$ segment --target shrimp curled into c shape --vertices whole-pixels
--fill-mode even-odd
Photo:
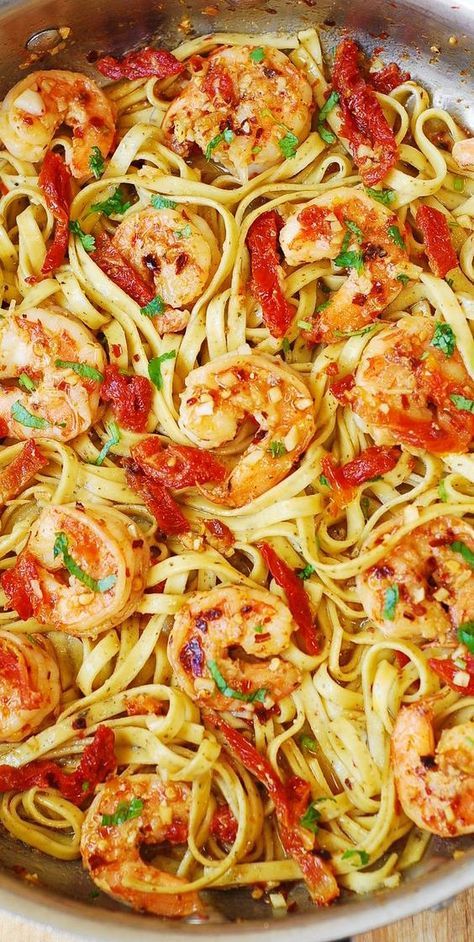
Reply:
[[[187,783],[175,782],[164,783],[156,773],[112,778],[100,790],[86,814],[81,834],[81,852],[84,866],[88,869],[94,882],[109,895],[135,909],[170,917],[182,917],[203,912],[197,892],[181,893],[182,879],[147,864],[140,858],[140,846],[147,844],[183,844],[187,840],[191,795],[191,789]],[[150,887],[146,890],[125,885],[130,881],[146,882]],[[155,887],[169,887],[170,893],[154,892]],[[120,818],[120,809],[124,809],[125,819]]]
[[[194,370],[186,377],[186,389],[181,396],[179,424],[184,433],[198,446],[205,449],[216,448],[234,439],[240,426],[250,416],[260,425],[260,431],[238,459],[224,484],[206,490],[206,494],[219,504],[234,507],[241,507],[267,491],[286,477],[310,443],[315,431],[314,402],[304,382],[288,368],[265,356],[252,354],[226,354]]]
[[[22,618],[33,616],[43,624],[78,637],[92,637],[121,623],[134,611],[144,590],[149,558],[149,546],[135,523],[119,512],[108,508],[88,509],[87,513],[72,505],[46,507],[34,524],[28,543],[17,559],[14,568],[3,573],[1,586]]]
[[[405,813],[419,827],[445,838],[474,833],[474,721],[466,722],[451,728],[444,729],[436,747],[433,727],[434,709],[433,700],[429,698],[403,707],[397,717],[392,738],[392,760],[398,797]]]
[[[32,640],[25,635],[2,630],[0,634],[0,742],[17,742],[23,740],[40,727],[45,719],[55,713],[61,697],[61,687],[58,666],[53,648],[46,639],[38,636]]]
[[[253,589],[243,586],[221,585],[210,591],[191,594],[175,618],[168,642],[168,655],[176,681],[192,700],[219,711],[229,710],[248,714],[254,712],[257,703],[269,707],[291,693],[299,685],[301,678],[298,668],[281,657],[290,644],[292,633],[296,626],[289,611],[280,599],[265,589]],[[230,652],[232,648],[241,649],[243,655],[232,658]]]
[[[96,146],[105,158],[111,149],[115,136],[115,117],[112,104],[94,82],[84,74],[64,70],[34,71],[16,84],[7,94],[0,108],[0,138],[9,152],[17,158],[35,163],[43,159],[57,129],[64,123],[73,130],[70,170],[74,177],[81,179],[92,176],[89,160]]]

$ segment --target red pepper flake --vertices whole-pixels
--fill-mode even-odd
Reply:
[[[171,488],[178,489],[214,482],[222,482],[228,476],[227,468],[209,452],[195,447],[171,444],[164,447],[158,437],[154,436],[146,439],[133,447],[131,453],[134,460],[149,478]]]
[[[284,336],[295,315],[295,310],[285,298],[281,286],[279,278],[280,272],[280,264],[278,236],[283,224],[281,217],[276,211],[272,210],[261,214],[251,225],[246,240],[250,255],[251,275],[251,291],[262,307],[264,321],[272,336],[278,338]]]
[[[302,581],[290,567],[285,563],[268,543],[262,542],[259,546],[266,565],[279,586],[283,588],[285,592],[289,609],[298,627],[297,635],[305,652],[309,655],[316,655],[321,651],[313,620],[308,597]]]
[[[458,265],[458,260],[452,243],[451,236],[445,215],[435,208],[423,204],[419,207],[416,217],[416,223],[421,232],[430,268],[437,277],[444,278],[449,271]]]
[[[101,389],[101,398],[105,401],[110,402],[114,413],[120,425],[135,432],[141,432],[145,430],[152,401],[152,386],[149,380],[145,377],[137,375],[130,376],[121,374],[116,364],[109,364],[106,368],[103,383]]]
[[[54,217],[55,223],[53,240],[47,251],[41,271],[44,275],[52,274],[62,263],[67,250],[69,234],[69,215],[72,198],[71,183],[71,176],[63,159],[56,153],[49,151],[45,156],[38,179],[38,184],[43,193],[48,208]]]
[[[143,308],[152,301],[155,295],[153,290],[121,254],[115,246],[107,233],[103,232],[96,237],[95,242],[96,247],[90,256],[102,271],[119,287]]]
[[[124,78],[131,80],[152,77],[162,79],[180,74],[184,69],[183,63],[179,62],[173,54],[166,50],[147,47],[141,50],[130,52],[119,59],[112,56],[103,57],[97,61],[96,67],[105,76],[115,81]]]
[[[4,504],[5,502],[18,495],[43,467],[47,464],[47,460],[44,456],[34,440],[30,440],[24,446],[22,450],[4,470],[0,471],[0,504]]]

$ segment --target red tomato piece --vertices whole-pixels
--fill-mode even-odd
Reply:
[[[224,804],[217,806],[212,819],[210,827],[210,833],[222,843],[227,844],[233,844],[237,835],[238,825],[237,821],[228,804]]]
[[[38,446],[34,440],[30,440],[24,446],[22,450],[4,470],[0,471],[0,504],[2,504],[19,494],[30,481],[33,480],[37,472],[47,464],[47,460],[43,455]]]
[[[247,237],[247,244],[250,254],[251,276],[251,291],[259,302],[262,308],[264,321],[272,336],[279,338],[285,334],[295,315],[295,310],[285,298],[279,280],[280,261],[278,236],[283,224],[280,215],[273,209],[262,214],[251,224]]]
[[[229,549],[235,544],[235,536],[231,529],[222,521],[216,518],[214,518],[204,522],[204,526],[215,539],[217,543],[221,544],[223,549]]]
[[[49,151],[45,156],[38,179],[38,184],[44,195],[48,208],[54,217],[55,221],[53,240],[48,250],[41,271],[43,275],[51,274],[62,264],[67,250],[69,234],[69,215],[72,198],[71,183],[71,175],[63,159],[56,153]]]
[[[157,437],[151,437],[139,443],[132,448],[132,457],[147,476],[171,488],[178,489],[213,482],[222,482],[227,476],[227,468],[207,451],[195,447],[171,444],[164,447]]]
[[[149,77],[155,77],[161,79],[180,74],[184,69],[183,63],[179,62],[173,54],[166,50],[147,47],[141,50],[131,52],[120,58],[109,56],[99,59],[95,66],[105,76],[115,81],[124,78],[131,80]]]
[[[23,552],[18,556],[14,566],[10,569],[3,572],[0,578],[0,582],[11,607],[16,611],[22,620],[26,620],[34,615],[37,597],[34,591],[34,585],[38,583],[38,568],[35,558],[27,553]]]
[[[338,92],[343,120],[342,135],[347,139],[350,152],[356,162],[365,185],[371,186],[383,179],[396,162],[398,154],[398,150],[394,134],[387,121],[373,89],[366,80],[363,73],[365,58],[356,43],[351,39],[344,39],[337,47],[332,77],[333,87]]]
[[[297,635],[305,652],[309,655],[314,655],[319,653],[320,648],[307,593],[304,588],[303,582],[296,574],[278,555],[270,545],[264,542],[259,544],[265,563],[279,586],[283,588],[285,592],[289,609],[298,627]]]
[[[376,91],[388,95],[397,87],[401,84],[410,80],[411,76],[407,71],[402,71],[396,63],[392,62],[380,70],[373,72],[369,72],[367,78],[372,88]]]
[[[431,669],[441,678],[444,683],[457,692],[467,696],[474,696],[474,655],[468,654],[466,658],[466,671],[470,676],[470,680],[468,686],[462,686],[454,682],[454,676],[461,671],[451,659],[429,659],[428,663]]]
[[[168,534],[177,534],[189,531],[190,527],[179,506],[166,486],[146,475],[133,460],[125,462],[127,483],[142,499],[145,505],[155,517],[161,530]]]
[[[341,404],[345,405],[349,403],[348,395],[355,385],[355,378],[353,374],[347,374],[329,386],[330,391]]]
[[[410,659],[404,652],[396,650],[394,653],[396,663],[399,670],[403,669],[410,661]]]
[[[378,446],[371,446],[344,465],[337,467],[332,455],[326,455],[322,461],[322,470],[333,490],[332,496],[335,504],[340,509],[350,502],[355,494],[357,487],[366,482],[393,469],[397,463],[401,453],[396,447]]]
[[[130,376],[121,374],[116,364],[108,364],[105,371],[104,380],[101,389],[101,396],[103,400],[111,403],[113,411],[117,418],[120,425],[132,431],[141,432],[145,430],[152,401],[152,386],[149,380],[145,377],[137,375]]]
[[[247,770],[251,772],[267,790],[274,804],[282,843],[287,853],[293,857],[299,865],[314,901],[321,905],[327,904],[339,895],[339,889],[331,866],[317,855],[309,851],[305,845],[302,831],[297,814],[292,806],[292,799],[285,786],[267,759],[239,732],[227,724],[219,715],[208,712],[206,718],[211,726],[220,730],[227,744],[231,756],[237,758]]]
[[[238,103],[238,99],[230,73],[222,65],[212,59],[203,83],[203,92],[212,99],[221,99],[228,105],[235,107]]]
[[[286,789],[293,816],[298,821],[305,813],[311,798],[311,785],[305,780],[296,775],[292,775],[288,780],[286,784]]]
[[[99,726],[92,741],[85,749],[79,764],[73,773],[67,773],[53,760],[35,760],[19,768],[0,764],[0,791],[23,791],[35,786],[41,788],[57,788],[65,798],[79,807],[92,795],[96,785],[106,780],[107,777],[116,771],[117,763],[114,751],[114,733],[109,727]]]
[[[458,265],[458,260],[453,246],[445,214],[435,208],[423,204],[419,207],[416,217],[416,223],[422,234],[426,253],[430,267],[434,274],[443,279],[449,271]]]
[[[140,275],[119,252],[111,240],[107,233],[103,232],[95,238],[95,250],[89,255],[98,266],[111,280],[142,307],[146,306],[155,296],[154,292],[150,285],[145,282]]]

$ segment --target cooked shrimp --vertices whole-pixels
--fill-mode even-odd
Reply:
[[[178,684],[195,702],[222,711],[228,710],[249,714],[254,712],[258,703],[268,708],[289,694],[299,685],[301,677],[298,669],[281,656],[289,646],[292,634],[296,626],[289,611],[280,599],[265,589],[252,589],[243,586],[221,585],[211,590],[190,595],[175,618],[168,642],[168,657]],[[232,649],[243,652],[231,657]]]
[[[470,170],[474,169],[474,138],[467,138],[461,141],[455,142],[452,151],[452,155],[457,164],[462,168]]]
[[[378,444],[397,444],[401,441],[407,446],[437,454],[462,453],[467,451],[474,436],[474,414],[462,406],[465,400],[474,400],[474,383],[469,376],[457,348],[449,357],[432,343],[436,327],[435,321],[421,316],[410,315],[401,318],[396,324],[388,326],[370,341],[363,353],[355,377],[355,385],[344,398],[351,404],[363,429],[369,432]]]
[[[358,188],[343,187],[320,196],[310,202],[298,207],[288,216],[280,234],[280,244],[288,264],[293,266],[325,259],[339,260],[341,269],[349,267],[349,274],[343,285],[331,298],[327,305],[315,318],[312,330],[306,332],[306,337],[313,341],[333,342],[373,321],[397,296],[403,287],[397,276],[404,271],[408,258],[406,247],[393,239],[393,227],[397,227],[397,218],[389,209],[367,196],[363,190]],[[356,267],[346,266],[351,260],[355,261]]]
[[[314,402],[304,382],[288,368],[265,356],[252,354],[226,354],[191,372],[186,379],[186,387],[181,397],[179,425],[194,443],[203,448],[216,448],[234,439],[241,423],[250,416],[259,424],[259,430],[251,443],[240,457],[224,483],[206,491],[218,503],[240,508],[285,478],[310,443],[315,431]]]
[[[2,575],[2,586],[12,605],[22,618],[33,616],[39,621],[55,629],[80,637],[92,637],[121,623],[134,611],[144,589],[149,557],[149,549],[136,524],[122,515],[107,508],[89,509],[86,513],[76,505],[47,506],[34,524],[27,545],[18,557],[14,567]]]
[[[443,731],[436,747],[433,726],[434,709],[432,699],[425,699],[403,707],[397,717],[392,738],[392,760],[398,797],[405,813],[419,827],[445,838],[474,833],[474,722],[467,722]]]
[[[99,388],[106,362],[103,349],[87,328],[61,308],[53,306],[47,309],[32,308],[20,313],[6,314],[0,321],[0,418],[6,426],[9,435],[17,439],[44,438],[67,441],[86,431],[97,420],[99,405]]]
[[[474,620],[474,572],[459,550],[461,544],[474,553],[474,529],[464,519],[448,516],[442,516],[414,529],[400,540],[379,563],[357,576],[357,589],[366,613],[387,637],[416,637],[444,641],[460,624]]]
[[[183,880],[142,861],[140,850],[143,845],[184,844],[187,839],[192,788],[185,782],[163,782],[156,773],[111,778],[100,790],[86,814],[81,833],[81,851],[83,863],[98,887],[117,900],[136,909],[167,917],[182,917],[203,911],[197,892],[182,893]],[[142,881],[150,885],[147,890],[137,890],[126,884],[130,881]],[[169,894],[155,892],[155,887],[169,887]]]
[[[212,255],[217,252],[217,245],[210,229],[204,234],[195,222],[195,215],[184,208],[182,210],[166,208],[158,210],[150,207],[128,216],[118,227],[114,235],[113,242],[119,251],[150,285],[154,285],[156,295],[163,299],[164,304],[176,309],[190,304],[200,297],[209,280],[212,270]]]
[[[61,693],[59,671],[54,652],[48,641],[38,636],[34,638],[1,629],[0,637],[0,742],[16,742],[24,739],[39,728],[47,717],[51,719],[59,704]]]
[[[184,89],[172,102],[163,120],[163,129],[171,147],[185,157],[191,153],[193,145],[197,145],[207,158],[214,160],[244,183],[251,177],[281,162],[285,156],[291,157],[309,133],[312,108],[312,90],[306,79],[281,51],[269,47],[254,49],[249,46],[219,48],[202,62],[202,70],[194,74]]]
[[[74,177],[81,179],[92,175],[89,162],[94,147],[98,148],[104,158],[111,151],[115,135],[115,119],[113,107],[106,96],[92,80],[81,73],[59,70],[33,72],[16,84],[7,94],[0,108],[0,138],[9,152],[17,158],[35,163],[43,159],[57,130],[63,124],[71,128],[73,133],[70,169]]]

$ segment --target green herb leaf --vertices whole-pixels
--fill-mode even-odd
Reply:
[[[96,243],[93,235],[85,233],[77,220],[71,220],[69,223],[69,230],[78,237],[84,249],[89,253],[94,251]]]
[[[474,621],[470,621],[462,624],[458,626],[457,636],[460,642],[466,645],[470,653],[474,654]]]
[[[327,308],[330,304],[330,300],[326,300],[326,301],[322,303],[317,307],[316,306],[315,312],[316,314],[320,313]]]
[[[345,339],[356,336],[363,336],[374,330],[379,326],[376,322],[375,324],[371,324],[365,327],[355,331],[344,332],[337,330],[335,332],[336,336]]]
[[[60,359],[56,359],[55,366],[59,368],[66,368],[70,369],[75,373],[83,378],[91,379],[98,382],[102,382],[104,378],[103,374],[98,370],[88,364],[65,360]]]
[[[373,199],[381,203],[386,206],[390,206],[393,201],[395,197],[395,191],[388,189],[374,189],[369,187],[365,187],[366,191],[369,196]]]
[[[311,564],[307,564],[305,567],[297,572],[298,577],[304,581],[308,579],[316,570]]]
[[[27,410],[21,403],[20,401],[16,401],[11,407],[11,414],[14,419],[21,424],[26,427],[41,429],[47,428],[50,424],[47,420],[39,416],[34,415]]]
[[[184,238],[188,238],[192,235],[192,230],[190,224],[186,224],[183,229],[174,231],[174,236],[179,239]]]
[[[341,252],[334,260],[335,266],[343,268],[354,268],[359,275],[363,270],[363,254],[359,251],[345,251],[341,250]]]
[[[124,213],[131,207],[132,203],[125,200],[119,185],[112,195],[106,200],[91,205],[88,215],[95,212],[101,213],[107,216],[110,216],[115,214],[119,215]]]
[[[327,99],[325,103],[319,112],[318,123],[325,121],[330,113],[334,108],[339,101],[340,97],[337,91],[332,91]]]
[[[295,156],[299,143],[298,137],[288,130],[284,137],[278,141],[278,145],[285,159],[289,159]]]
[[[320,136],[325,143],[332,144],[336,142],[336,137],[334,133],[322,124],[318,124],[317,130]]]
[[[269,446],[268,450],[271,454],[272,458],[278,458],[282,456],[287,453],[287,449],[282,441],[272,441]]]
[[[403,285],[404,286],[406,286],[410,280],[409,276],[405,274],[402,273],[398,275],[396,280],[400,281]]]
[[[220,133],[213,138],[207,146],[205,153],[205,157],[208,161],[212,159],[212,152],[223,142],[229,143],[233,140],[234,136],[234,132],[230,129],[226,129],[221,133]]]
[[[118,826],[122,825],[127,821],[140,816],[144,804],[142,800],[135,797],[128,803],[126,802],[120,802],[117,807],[114,813],[110,815],[102,815],[102,826]]]
[[[93,146],[89,158],[89,167],[93,175],[96,179],[100,179],[104,172],[105,166],[104,158],[98,146]]]
[[[221,693],[225,696],[245,702],[263,702],[267,694],[267,690],[263,688],[258,689],[252,693],[244,694],[228,686],[217,665],[216,660],[207,661],[207,666],[216,685]]]
[[[297,326],[302,330],[306,330],[307,331],[312,330],[313,326],[311,322],[302,320],[297,322]]]
[[[441,322],[436,322],[433,337],[430,344],[442,351],[445,355],[449,357],[453,355],[456,347],[456,338],[453,330],[449,324]]]
[[[251,152],[251,153],[255,155],[261,152],[262,151],[262,147],[257,145],[257,146],[252,147]]]
[[[62,553],[65,568],[76,578],[94,592],[105,592],[114,586],[117,581],[117,576],[113,574],[97,580],[84,571],[69,553],[69,541],[67,536],[63,531],[56,534],[53,550],[53,557],[55,558]]]
[[[451,394],[450,399],[454,404],[458,410],[462,411],[466,411],[474,414],[474,400],[465,397],[461,395]]]
[[[260,624],[258,625],[256,625],[253,630],[255,634],[259,634],[263,633],[264,629],[264,626]]]
[[[161,369],[162,363],[168,360],[176,359],[176,350],[172,350],[164,353],[161,355],[149,361],[148,370],[149,377],[158,390],[163,389],[163,379]]]
[[[319,481],[321,485],[329,488],[330,486],[329,482],[327,478],[324,474],[320,474],[319,477]]]
[[[460,554],[470,567],[474,569],[474,554],[471,550],[464,542],[460,541],[454,541],[451,545],[451,549],[456,552]]]
[[[406,247],[405,242],[397,225],[392,225],[388,227],[388,234],[393,242],[400,248],[405,249]]]
[[[167,208],[171,209],[175,209],[178,205],[176,201],[163,196],[157,194],[151,198],[151,203],[154,208],[158,210]]]
[[[81,789],[83,792],[87,792],[90,788],[91,783],[87,780],[85,780],[82,782]]]
[[[319,823],[321,815],[312,802],[308,806],[308,807],[304,815],[300,819],[300,824],[305,828],[315,834],[319,831]]]
[[[445,479],[443,479],[439,482],[438,489],[438,495],[441,501],[445,502],[449,502],[449,497],[446,488]]]
[[[291,346],[289,341],[287,337],[283,338],[281,346],[284,353],[286,354],[290,352]]]
[[[316,752],[317,750],[317,742],[311,737],[307,735],[302,735],[300,741],[301,746],[305,749],[309,751]]]
[[[249,54],[249,59],[257,63],[261,62],[265,57],[265,53],[263,47],[258,47],[251,50]]]
[[[357,224],[351,220],[347,219],[345,222],[346,227],[355,235],[358,241],[362,242],[364,238],[363,232]]]
[[[349,859],[357,855],[360,857],[360,864],[365,867],[369,862],[369,854],[364,850],[346,850],[342,856],[341,860]]]
[[[388,587],[385,592],[385,601],[383,613],[384,618],[392,621],[394,620],[396,607],[399,600],[399,589],[397,584]]]
[[[22,388],[26,391],[30,392],[34,391],[37,387],[33,380],[25,373],[21,373],[18,379],[19,384],[21,388]]]
[[[105,442],[94,464],[101,467],[110,450],[113,446],[119,444],[120,440],[120,432],[118,424],[114,421],[111,421],[106,427],[110,437]]]
[[[464,179],[461,177],[454,177],[453,182],[453,186],[454,190],[458,192],[462,192],[464,189]]]
[[[158,295],[153,299],[146,305],[140,309],[140,313],[150,318],[163,313],[165,306],[164,299],[159,295]]]

